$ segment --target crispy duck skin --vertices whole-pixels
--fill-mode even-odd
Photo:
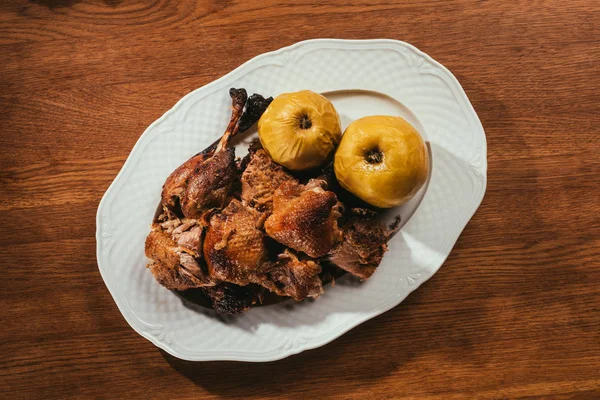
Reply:
[[[269,155],[261,148],[254,150],[250,148],[249,160],[241,176],[242,190],[241,198],[243,202],[261,212],[265,212],[267,217],[271,214],[273,206],[273,198],[275,190],[284,182],[295,180],[290,174],[285,171],[283,167],[273,161]]]
[[[399,215],[389,228],[376,220],[376,214],[370,210],[362,209],[352,209],[353,216],[342,226],[342,240],[333,248],[329,254],[329,261],[340,268],[363,280],[367,279],[373,274],[380,263],[387,248],[387,242],[392,235],[398,230],[400,221]]]
[[[343,196],[331,174],[324,173],[322,178],[312,179],[306,184],[302,184],[286,170],[274,162],[261,147],[250,147],[249,155],[240,162],[236,161],[234,148],[230,144],[230,139],[239,132],[246,130],[261,116],[271,100],[256,94],[248,98],[245,89],[231,89],[232,113],[227,129],[219,140],[181,165],[166,179],[161,195],[161,203],[145,245],[145,252],[150,261],[148,266],[158,282],[169,289],[183,291],[195,288],[209,300],[217,313],[227,315],[240,313],[261,302],[266,291],[300,301],[309,297],[315,298],[323,293],[323,280],[332,281],[344,270],[364,280],[370,277],[381,262],[389,238],[398,229],[399,220],[389,228],[376,221],[376,213],[365,209],[353,209],[341,216],[344,209],[336,194]],[[329,179],[336,193],[325,188]],[[298,175],[304,182],[310,175]]]
[[[341,238],[341,234],[337,221],[341,214],[341,204],[334,193],[323,189],[324,181],[312,180],[306,186],[295,181],[287,181],[281,184],[275,192],[273,200],[273,212],[264,225],[267,235],[288,247],[306,254],[311,257],[316,258],[326,255]]]
[[[181,198],[185,192],[188,180],[195,168],[202,165],[213,154],[203,152],[194,156],[187,161],[170,174],[163,186],[161,196],[161,202],[164,210],[173,216],[181,215],[180,206]]]
[[[200,218],[204,212],[212,208],[223,208],[236,178],[237,170],[235,164],[235,155],[234,148],[229,146],[229,141],[239,130],[239,121],[247,99],[246,89],[230,89],[230,95],[232,99],[232,114],[226,130],[215,148],[210,148],[196,155],[175,170],[164,183],[161,197],[163,206],[167,212],[173,215],[178,215],[180,210],[182,215],[188,218]]]
[[[272,99],[255,94],[246,101],[246,91],[242,89],[230,89],[232,100],[232,113],[229,124],[223,137],[203,151],[195,155],[174,171],[167,179],[163,187],[160,206],[155,216],[151,231],[146,240],[145,253],[150,260],[148,266],[159,283],[172,290],[184,290],[193,288],[214,286],[217,282],[207,274],[202,253],[202,246],[205,223],[203,218],[198,218],[205,208],[223,204],[230,195],[229,186],[234,181],[239,180],[234,158],[233,148],[229,147],[229,139],[238,132],[249,128],[262,114]],[[195,218],[184,218],[189,215]]]
[[[236,179],[237,171],[235,164],[235,151],[233,147],[229,147],[217,152],[214,155],[201,165],[196,167],[189,179],[184,195],[181,200],[181,208],[183,215],[189,218],[200,218],[204,212],[212,208],[221,208],[225,205],[232,187]]]
[[[203,247],[203,252],[210,276],[215,280],[238,284],[243,286],[256,281],[256,276],[264,271],[267,266],[267,251],[265,236],[259,227],[262,223],[260,214],[256,211],[233,198],[226,208],[219,212],[213,213],[210,217]]]
[[[211,216],[204,243],[203,251],[210,276],[216,280],[243,286],[253,283],[260,285],[281,296],[289,296],[299,301],[308,297],[317,297],[323,292],[322,285],[319,275],[321,268],[317,262],[306,257],[300,258],[295,254],[287,249],[279,255],[276,262],[269,262],[265,236],[259,228],[264,215],[234,199],[229,204],[222,212],[216,212]]]

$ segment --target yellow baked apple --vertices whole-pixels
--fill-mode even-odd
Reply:
[[[389,208],[405,203],[413,197],[427,180],[429,167],[428,150],[422,138],[415,128],[402,118],[393,116],[368,116],[355,121],[348,126],[344,133],[340,144],[335,154],[334,167],[335,175],[342,187],[368,203],[381,208]]]
[[[274,99],[258,121],[258,132],[260,141],[264,149],[274,161],[291,170],[302,170],[320,166],[324,164],[330,159],[341,138],[341,126],[339,116],[332,103],[322,95],[308,90],[282,94]]]

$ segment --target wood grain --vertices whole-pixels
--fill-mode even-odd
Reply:
[[[351,1],[140,1],[20,0],[0,3],[0,258],[1,266],[0,393],[2,398],[299,398],[376,399],[535,398],[600,399],[600,121],[600,5],[593,0],[492,2],[463,0]],[[143,130],[185,94],[221,76],[258,54],[314,37],[400,39],[412,43],[448,67],[459,79],[480,117],[487,134],[489,171],[486,197],[441,270],[398,307],[358,327],[327,346],[272,363],[260,364],[224,362],[192,363],[173,359],[136,334],[122,318],[100,277],[95,260],[95,212],[100,199]]]

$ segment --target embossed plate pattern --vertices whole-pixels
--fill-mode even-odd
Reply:
[[[460,233],[479,205],[485,193],[487,164],[485,134],[477,116],[459,83],[449,71],[425,54],[407,43],[390,40],[353,41],[320,39],[302,42],[252,59],[225,76],[185,96],[169,111],[146,129],[100,203],[97,215],[97,259],[101,274],[120,311],[128,322],[138,333],[174,356],[189,360],[220,360],[265,361],[274,360],[326,344],[359,324],[392,308],[436,272],[449,254]],[[245,87],[248,91],[269,95],[304,89],[325,93],[349,90],[383,94],[396,101],[413,119],[429,142],[432,159],[432,168],[429,184],[412,215],[389,244],[389,250],[378,270],[370,280],[358,285],[344,280],[334,287],[327,287],[325,294],[316,301],[290,302],[252,309],[244,315],[230,320],[217,319],[210,312],[184,304],[177,296],[159,285],[145,267],[144,242],[163,182],[170,172],[189,157],[214,141],[223,131],[228,119],[229,87]],[[340,99],[340,112],[347,121],[354,118],[352,105],[346,111]]]

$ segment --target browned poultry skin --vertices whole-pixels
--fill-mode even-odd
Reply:
[[[264,233],[258,228],[261,224],[260,213],[244,205],[234,198],[222,212],[212,214],[204,241],[203,251],[210,275],[213,279],[242,285],[246,285],[255,281],[257,275],[263,272],[266,267],[267,252]]]
[[[168,210],[174,211],[178,209],[180,205],[180,201],[186,189],[188,180],[193,171],[203,164],[212,154],[202,154],[202,153],[194,156],[176,169],[166,180],[163,186],[161,196],[163,206]]]
[[[341,237],[337,222],[340,215],[340,210],[341,205],[338,201],[336,195],[332,192],[324,190],[317,182],[313,181],[306,185],[302,185],[296,181],[286,181],[279,186],[274,195],[273,202],[273,213],[264,223],[266,234],[286,246],[315,258],[323,256],[328,253],[335,244]]]
[[[190,175],[186,189],[181,199],[181,209],[184,216],[188,218],[200,218],[204,212],[212,208],[222,208],[228,197],[236,178],[237,172],[235,161],[235,152],[234,148],[227,148],[216,153],[193,170],[195,171]]]
[[[236,177],[235,155],[233,147],[229,147],[229,141],[237,132],[239,128],[238,123],[242,113],[247,97],[245,90],[241,89],[232,89],[230,93],[232,100],[232,114],[227,128],[215,149],[212,145],[205,151],[196,155],[175,170],[166,180],[162,190],[161,199],[166,212],[171,216],[176,216],[180,214],[188,218],[200,218],[204,212],[212,208],[222,208],[225,204]]]
[[[355,216],[349,219],[342,228],[342,240],[329,254],[329,259],[333,264],[359,278],[362,280],[368,279],[375,271],[381,262],[384,254],[387,249],[387,242],[391,235],[397,231],[400,221],[398,216],[396,220],[389,228],[377,221],[372,213],[366,210],[354,210]]]
[[[322,270],[319,264],[313,260],[306,259],[300,260],[297,255],[286,249],[265,275],[259,282],[259,283],[272,292],[280,296],[288,296],[298,301],[302,300],[309,297],[315,298],[323,293],[323,289],[322,282],[319,276]]]
[[[283,167],[273,161],[263,149],[259,149],[250,154],[250,160],[245,169],[241,177],[242,187],[242,193],[241,198],[244,203],[270,216],[273,206],[273,198],[275,190],[284,182],[295,179],[282,168]]]
[[[370,277],[381,261],[389,238],[397,226],[388,229],[374,219],[374,213],[361,209],[351,210],[352,215],[340,230],[338,223],[343,208],[335,193],[325,190],[326,182],[322,179],[312,179],[304,186],[271,159],[264,150],[254,147],[240,165],[236,165],[234,149],[229,146],[229,139],[239,131],[240,119],[247,96],[245,90],[231,89],[233,109],[229,124],[222,138],[203,152],[192,157],[170,175],[164,184],[161,201],[151,231],[146,240],[146,254],[150,261],[148,266],[159,283],[169,289],[181,291],[196,288],[204,294],[219,314],[241,313],[262,300],[266,289],[279,296],[287,296],[298,301],[323,294],[323,279],[333,280],[342,269],[362,279]],[[271,253],[281,252],[275,261],[269,259],[268,242],[272,238],[288,248],[281,250],[278,244],[270,243]],[[256,108],[246,124],[260,116],[260,109]],[[259,96],[256,101],[266,107],[268,100]],[[325,272],[319,262],[326,266]],[[241,192],[241,201],[236,198]]]
[[[185,290],[191,288],[202,286],[213,285],[212,281],[206,276],[201,267],[198,255],[194,250],[179,244],[173,239],[173,235],[168,233],[159,224],[155,224],[152,230],[146,239],[145,246],[145,254],[152,261],[147,265],[156,279],[160,284],[171,290]],[[196,226],[187,231],[180,234],[179,239],[187,233],[188,236],[186,244],[193,246],[200,241],[201,229]],[[195,235],[198,237],[190,240],[189,235]]]
[[[266,99],[256,94],[247,99],[245,89],[231,89],[232,113],[228,127],[220,140],[187,161],[173,172],[167,179],[163,187],[160,206],[155,216],[151,232],[146,239],[146,254],[150,260],[148,267],[159,282],[169,289],[181,291],[197,288],[197,292],[204,293],[218,313],[231,314],[245,311],[252,305],[262,300],[265,289],[254,282],[266,279],[266,269],[275,265],[267,262],[266,237],[261,230],[273,192],[281,182],[292,178],[268,157],[259,156],[250,167],[244,180],[247,186],[245,191],[247,200],[257,198],[250,203],[257,208],[233,199],[242,185],[233,147],[229,147],[229,139],[238,132],[248,129],[262,114],[272,99]],[[252,184],[261,190],[249,194],[248,190]],[[206,266],[205,258],[211,264]],[[227,207],[219,212],[227,203]]]

